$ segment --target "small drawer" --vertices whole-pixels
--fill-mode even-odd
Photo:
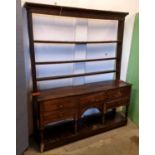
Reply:
[[[110,99],[111,100],[112,99],[124,97],[129,97],[130,95],[130,87],[125,87],[123,88],[116,89],[110,90],[109,89],[106,93],[106,99]]]
[[[74,119],[76,114],[76,110],[73,109],[69,111],[62,111],[50,112],[42,113],[41,116],[41,121],[42,119],[41,124],[43,125],[54,122],[63,120],[71,118],[72,119]]]
[[[85,106],[87,104],[93,103],[97,102],[102,101],[105,99],[105,93],[103,92],[98,92],[100,93],[91,94],[80,96],[79,101],[80,105],[84,105]]]
[[[72,108],[76,108],[76,100],[72,98],[65,98],[63,99],[57,99],[46,101],[40,103],[40,111],[44,111],[47,112],[59,110],[63,110],[67,109],[65,110]]]
[[[122,99],[116,99],[105,103],[106,107],[106,109],[113,108],[125,105],[128,105],[129,103],[129,98],[126,98]]]

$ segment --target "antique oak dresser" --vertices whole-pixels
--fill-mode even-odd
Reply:
[[[125,17],[128,13],[120,12],[105,11],[85,9],[40,4],[27,3],[25,5],[27,10],[28,28],[30,51],[31,66],[33,87],[32,96],[34,128],[34,134],[36,139],[39,144],[41,152],[62,145],[93,135],[122,126],[127,124],[127,117],[131,91],[131,84],[125,82],[120,80],[121,61],[123,40],[124,23]],[[57,17],[78,18],[87,19],[108,20],[117,22],[117,31],[116,39],[106,40],[108,39],[98,40],[83,40],[79,41],[69,40],[53,40],[37,39],[34,37],[33,14],[45,15]],[[116,44],[116,52],[115,56],[107,57],[80,59],[74,59],[54,61],[52,60],[38,61],[36,58],[36,44],[55,44],[59,45],[63,44],[84,45],[95,44],[93,45],[101,44],[105,45]],[[111,61],[112,59],[115,63],[115,68],[101,71],[75,73],[63,75],[57,75],[41,77],[37,77],[37,72],[38,66],[61,64],[62,65],[67,64],[71,64],[93,62],[97,63],[99,61]],[[93,82],[76,85],[64,86],[56,88],[40,89],[37,84],[46,81],[58,80],[71,78],[72,79],[79,77],[89,77],[102,74],[111,74],[111,73],[115,75],[113,79]],[[96,108],[98,112],[83,116],[84,112],[91,108]],[[124,106],[123,111],[117,108],[121,107]],[[40,51],[45,53],[47,51]]]

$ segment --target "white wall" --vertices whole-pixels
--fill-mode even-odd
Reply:
[[[124,38],[123,51],[122,60],[121,75],[121,79],[124,80],[126,79],[127,68],[129,55],[130,53],[130,48],[132,33],[134,21],[135,14],[138,12],[138,0],[96,0],[20,0],[22,1],[22,5],[26,2],[31,2],[38,3],[49,4],[53,5],[54,4],[58,5],[75,7],[86,8],[102,10],[129,12],[129,14],[126,18],[125,23]],[[29,106],[29,119],[30,125],[29,123],[30,129],[29,128],[31,134],[32,131],[32,119],[31,121],[32,116],[31,103]],[[26,36],[25,41],[26,41],[25,48],[26,53],[28,53],[28,45],[27,38]],[[30,80],[30,76],[29,78],[30,73],[29,70],[30,72],[29,66],[26,67],[28,67],[27,80]],[[25,18],[24,21],[24,27],[27,26],[26,23]],[[27,35],[27,32],[25,32],[25,35]]]
[[[16,3],[16,153],[17,155],[21,155],[28,145],[28,126],[27,102],[27,97],[26,84],[27,86],[25,75],[25,65],[23,45],[22,22],[22,12],[20,0],[17,0]]]

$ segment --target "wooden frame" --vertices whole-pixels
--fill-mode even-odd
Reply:
[[[30,50],[31,66],[33,85],[33,90],[32,94],[33,98],[33,111],[35,135],[39,136],[40,148],[41,152],[48,149],[58,146],[86,137],[124,125],[127,123],[127,115],[129,102],[130,98],[131,84],[126,83],[120,80],[121,60],[122,52],[123,36],[125,16],[129,13],[121,12],[117,12],[96,10],[76,8],[38,4],[28,3],[24,3],[27,10],[28,27],[29,37]],[[113,20],[118,20],[117,40],[99,41],[76,41],[40,40],[34,40],[33,31],[33,25],[32,14],[34,13],[39,14],[43,14],[61,16],[74,17],[94,19]],[[35,53],[34,44],[38,43],[45,44],[55,43],[62,44],[101,44],[115,43],[117,44],[116,53],[116,57],[105,58],[78,60],[45,61],[37,62],[35,59]],[[36,65],[59,64],[71,63],[84,62],[89,62],[106,61],[108,60],[116,60],[116,70],[110,70],[100,71],[85,73],[66,75],[55,76],[47,77],[42,77],[38,78],[36,75]],[[82,86],[70,87],[53,89],[44,91],[38,90],[37,82],[40,81],[62,79],[67,78],[71,78],[83,76],[89,76],[102,74],[106,74],[109,73],[116,73],[116,80],[104,82],[100,82],[91,84],[86,84]],[[46,135],[46,126],[47,122],[51,122],[57,120],[61,120],[61,118],[67,118],[72,117],[75,119],[70,124],[74,124],[75,133],[73,136],[72,132],[67,138],[65,134],[60,138],[59,136],[55,138],[60,140],[47,139]],[[82,112],[89,107],[94,106],[101,110],[102,116],[102,125],[99,125],[96,130],[92,129],[88,130],[86,128],[84,133],[82,129],[78,131],[78,125],[80,121],[81,123],[80,117]],[[116,114],[116,106],[126,106],[125,116],[118,114],[111,120],[111,113],[110,116],[107,112],[108,108],[113,108],[112,115]],[[64,128],[69,125],[59,123]],[[85,103],[84,106],[80,104]],[[65,112],[68,110],[68,113]],[[109,120],[106,118],[110,118]]]
[[[75,77],[81,76],[85,76],[99,74],[103,74],[107,73],[116,72],[116,79],[119,80],[120,78],[121,57],[122,53],[122,43],[123,39],[124,23],[125,17],[128,13],[117,12],[107,11],[94,10],[77,8],[65,7],[60,6],[56,6],[40,4],[26,3],[25,6],[27,10],[28,23],[29,33],[30,53],[31,57],[32,74],[33,84],[33,92],[37,92],[38,90],[37,85],[37,81],[50,80]],[[33,13],[42,14],[55,15],[60,16],[77,17],[84,18],[99,19],[118,20],[118,25],[117,40],[105,41],[58,41],[46,40],[48,41],[42,40],[34,40],[33,33],[33,24],[32,15]],[[116,58],[100,59],[96,59],[68,61],[47,62],[36,62],[35,60],[34,43],[56,43],[75,44],[79,44],[104,43],[116,43],[117,45],[117,49],[116,54],[117,52]],[[112,59],[116,59],[116,70],[111,71],[99,72],[88,73],[75,75],[58,76],[54,77],[37,78],[36,75],[36,65],[40,64],[44,65],[45,64],[74,63],[79,62],[88,62],[93,61],[110,60],[114,60]]]

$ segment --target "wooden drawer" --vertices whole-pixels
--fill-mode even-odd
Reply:
[[[105,103],[106,107],[106,109],[112,108],[120,106],[127,105],[129,104],[129,98],[125,98],[121,99],[116,99]]]
[[[130,95],[130,87],[122,87],[124,88],[115,89],[106,91],[105,95],[106,93],[106,100],[109,99],[109,100],[123,97],[129,97]]]
[[[91,94],[80,96],[79,101],[80,105],[83,105],[84,106],[88,104],[101,101],[105,99],[105,93],[103,92],[98,92],[100,93]]]
[[[130,95],[130,87],[122,87],[124,88],[113,89],[102,92],[97,93],[93,94],[84,95],[80,96],[79,101],[80,105],[91,104],[89,103],[100,102],[104,102],[104,101],[118,98],[125,97],[129,97]]]
[[[71,118],[74,119],[76,114],[76,110],[72,109],[73,110],[64,111],[60,111],[50,112],[46,112],[41,114],[41,125],[43,125],[54,122],[63,120]]]
[[[70,97],[66,98],[56,99],[53,100],[41,102],[40,105],[41,109],[40,107],[40,111],[49,112],[59,110],[66,110],[72,108],[76,108],[77,104],[76,105],[76,100],[72,98],[68,98]]]

